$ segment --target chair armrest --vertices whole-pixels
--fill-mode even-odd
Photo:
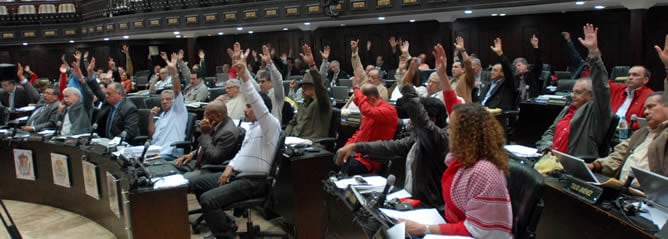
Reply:
[[[177,148],[184,148],[192,145],[192,142],[188,141],[177,141],[172,143],[169,145]]]
[[[331,137],[327,137],[323,138],[315,138],[310,140],[314,143],[319,143],[321,144],[325,143],[329,143],[336,142],[337,140],[337,138]]]
[[[135,138],[131,140],[131,143],[134,145],[142,145],[150,138],[147,136],[136,136]]]
[[[235,176],[235,178],[253,179],[268,179],[268,175],[263,173],[241,173]]]
[[[206,169],[213,172],[220,172],[224,171],[227,166],[231,160],[226,160],[228,161],[225,161],[221,164],[205,164],[200,167],[202,169]]]

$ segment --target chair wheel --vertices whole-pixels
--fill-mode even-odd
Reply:
[[[198,225],[191,225],[191,227],[193,234],[200,234],[201,232],[201,231]]]

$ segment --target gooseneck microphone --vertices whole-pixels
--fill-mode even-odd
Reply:
[[[123,141],[124,143],[127,136],[127,132],[125,130],[121,132],[119,136],[120,138],[120,140],[119,145],[122,145]]]
[[[91,126],[91,130],[88,140],[87,145],[90,145],[92,141],[94,133],[97,129],[99,124],[95,123]]]
[[[144,159],[151,144],[150,138],[149,140],[146,140],[142,153],[139,159],[139,162],[142,163],[144,162]]]
[[[636,114],[632,114],[630,118],[630,123],[629,128],[632,129],[634,124],[635,124],[636,121],[637,123],[638,118]]]
[[[63,123],[62,121],[57,121],[56,126],[56,130],[54,132],[53,137],[59,136],[61,132],[61,130]]]
[[[390,189],[394,184],[396,180],[396,178],[394,175],[390,174],[387,179],[387,181],[383,191],[378,200],[376,205],[380,207],[380,206],[384,205],[385,201]]]

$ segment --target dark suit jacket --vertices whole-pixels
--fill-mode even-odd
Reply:
[[[501,80],[497,84],[495,88],[491,89],[491,82],[483,88],[483,90],[480,95],[480,101],[482,102],[487,94],[487,92],[491,90],[490,98],[485,102],[484,106],[490,108],[499,108],[505,111],[510,110],[514,110],[517,108],[516,104],[518,101],[516,100],[518,96],[517,87],[516,87],[513,73],[510,67],[510,63],[508,59],[504,54],[500,58],[505,78]]]
[[[30,117],[27,123],[28,126],[33,125],[34,131],[37,132],[43,129],[50,128],[55,128],[56,124],[58,120],[57,115],[58,117],[58,109],[59,101],[52,102],[54,103],[41,106],[40,108],[36,109],[37,113],[36,113]]]
[[[22,84],[23,88],[20,88],[18,82],[15,86],[16,88],[14,97],[14,105],[15,109],[27,106],[32,103],[37,103],[39,99],[39,94],[35,88],[27,80],[26,83]],[[0,101],[4,106],[9,107],[9,92],[5,91],[0,92]]]
[[[203,154],[200,165],[222,165],[223,161],[231,160],[236,154],[238,150],[238,139],[240,135],[240,130],[235,125],[233,120],[228,117],[217,125],[213,130],[214,130],[213,134],[203,134],[197,138],[200,145],[200,148],[192,153],[195,160],[200,150],[204,153]]]
[[[117,109],[111,124],[111,135],[107,135],[106,132],[107,120],[113,106],[105,102],[102,106],[98,114],[98,120],[97,118],[98,128],[97,133],[102,137],[112,138],[120,135],[122,131],[126,131],[127,134],[125,140],[128,141],[132,141],[135,137],[139,135],[139,115],[136,106],[131,102],[125,99],[123,99]]]
[[[351,77],[345,71],[341,70],[338,74],[336,78],[334,78],[334,72],[330,71],[328,71],[327,76],[327,80],[329,80],[325,83],[329,83],[325,86],[328,88],[331,88],[331,84],[334,80],[335,84],[335,85],[340,86],[339,79],[348,79]]]
[[[90,89],[86,84],[81,84],[81,95],[80,99],[68,107],[62,112],[58,113],[58,121],[63,121],[66,114],[69,116],[70,121],[72,125],[70,131],[71,135],[86,133],[90,132],[92,113],[93,94]]]

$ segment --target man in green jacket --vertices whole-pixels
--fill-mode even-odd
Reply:
[[[320,74],[316,64],[315,63],[311,49],[308,45],[304,45],[304,53],[302,55],[303,61],[310,67],[302,81],[302,86],[304,101],[297,114],[288,124],[285,131],[288,136],[293,136],[305,138],[323,138],[328,136],[332,112],[331,102],[330,102],[327,91],[323,84],[323,78]]]
[[[537,149],[544,153],[552,149],[587,159],[595,159],[599,157],[598,150],[600,145],[609,143],[603,141],[612,118],[608,80],[608,74],[601,58],[601,54],[598,48],[597,35],[598,29],[591,24],[585,24],[584,29],[585,39],[579,38],[580,42],[588,49],[588,61],[591,68],[590,79],[579,79],[573,87],[573,103],[565,107],[542,137],[537,143]]]

